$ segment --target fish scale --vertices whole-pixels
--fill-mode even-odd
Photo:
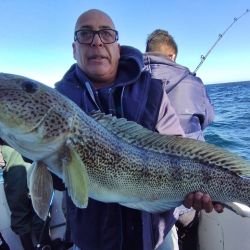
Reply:
[[[135,123],[124,119],[96,112],[88,116],[74,103],[55,90],[34,80],[15,75],[0,73],[0,135],[7,143],[18,151],[24,156],[34,161],[30,181],[30,189],[33,205],[40,218],[46,218],[53,189],[52,180],[49,176],[51,171],[62,179],[74,204],[78,207],[83,208],[87,206],[88,197],[104,202],[116,202],[128,207],[144,210],[150,212],[163,212],[180,205],[187,194],[191,192],[200,191],[207,193],[216,201],[223,203],[238,202],[250,205],[250,163],[237,155],[205,142],[174,136],[160,135],[155,132],[150,131]]]

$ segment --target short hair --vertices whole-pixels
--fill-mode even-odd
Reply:
[[[177,55],[178,51],[178,47],[173,37],[168,32],[168,31],[160,29],[157,29],[152,32],[152,33],[148,35],[146,43],[146,52],[153,52],[158,50],[156,49],[160,46],[158,45],[164,45],[164,44],[170,47],[174,50],[176,55]]]

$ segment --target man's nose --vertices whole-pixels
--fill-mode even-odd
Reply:
[[[94,35],[93,40],[91,44],[91,46],[103,46],[103,43],[101,39],[99,34],[97,33],[95,34]]]

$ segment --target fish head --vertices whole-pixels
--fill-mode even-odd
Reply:
[[[70,129],[71,118],[72,114],[65,103],[65,99],[55,90],[34,80],[21,76],[10,74],[0,73],[0,137],[6,141],[11,146],[27,157],[33,160],[37,160],[54,150],[61,144],[63,143],[63,139]]]

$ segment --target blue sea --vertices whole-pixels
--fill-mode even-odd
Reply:
[[[215,118],[214,122],[210,126],[205,129],[205,137],[207,141],[211,143],[222,147],[230,151],[234,152],[250,161],[250,81],[245,82],[238,82],[218,84],[206,85],[207,91],[210,98],[214,106],[215,110]]]

